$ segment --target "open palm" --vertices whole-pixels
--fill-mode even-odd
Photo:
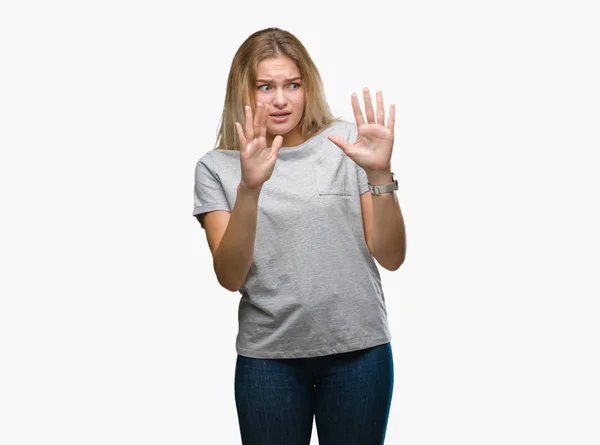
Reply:
[[[348,144],[338,136],[329,136],[330,140],[343,150],[353,161],[368,172],[384,171],[390,169],[394,138],[395,106],[391,104],[387,124],[386,126],[382,92],[376,91],[377,109],[376,120],[368,88],[363,89],[366,115],[367,120],[365,121],[356,94],[352,94],[351,100],[358,131],[358,136],[354,144]]]

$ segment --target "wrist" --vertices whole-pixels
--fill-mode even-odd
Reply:
[[[372,185],[382,185],[392,183],[393,179],[391,169],[385,169],[387,170],[375,171],[366,171],[368,183]]]
[[[238,194],[241,193],[251,195],[256,195],[260,194],[262,187],[262,185],[255,188],[250,188],[246,186],[241,182],[240,181],[237,188]]]

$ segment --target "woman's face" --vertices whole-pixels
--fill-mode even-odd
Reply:
[[[267,141],[269,146],[275,135],[283,135],[283,146],[292,146],[303,142],[301,133],[298,125],[302,117],[305,103],[305,94],[299,69],[293,61],[285,56],[265,59],[258,63],[255,90],[255,101],[264,104],[269,104],[269,116],[267,124]]]

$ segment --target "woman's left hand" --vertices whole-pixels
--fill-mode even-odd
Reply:
[[[387,126],[384,126],[385,116],[382,93],[378,90],[376,94],[377,106],[377,122],[375,116],[368,87],[363,90],[367,122],[365,123],[356,94],[352,94],[351,100],[358,131],[357,139],[354,144],[347,144],[342,138],[335,136],[327,137],[345,152],[345,154],[368,173],[389,172],[391,168],[391,158],[394,140],[395,107],[392,103],[390,108]]]

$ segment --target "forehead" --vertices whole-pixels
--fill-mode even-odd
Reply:
[[[284,56],[280,56],[280,57],[264,59],[257,65],[257,78],[261,77],[282,78],[300,76],[300,71],[294,62],[290,59]]]

